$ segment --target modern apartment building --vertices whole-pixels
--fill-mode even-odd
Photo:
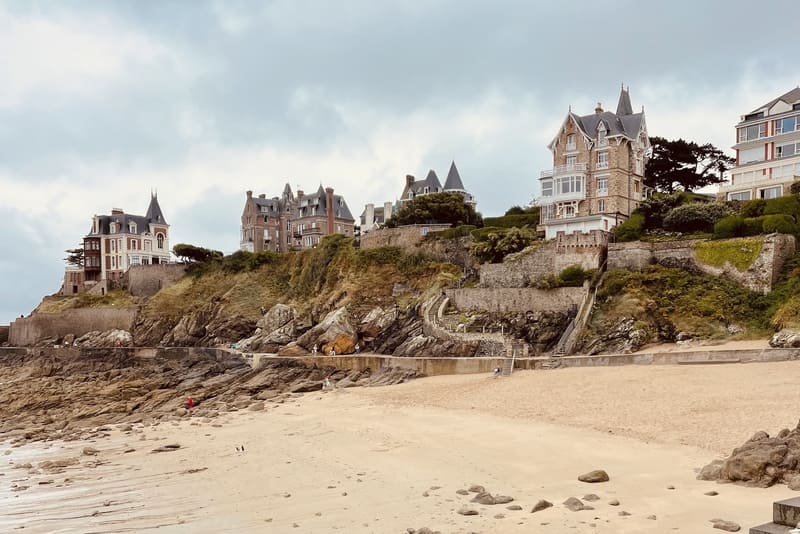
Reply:
[[[604,111],[599,102],[593,114],[581,116],[569,111],[556,136],[548,146],[553,155],[553,168],[540,172],[541,195],[539,199],[540,210],[540,228],[544,230],[547,239],[555,238],[558,231],[569,233],[576,231],[608,230],[625,220],[647,195],[643,184],[647,153],[650,147],[644,111],[634,114],[628,89],[622,87],[616,112]]]
[[[741,121],[736,126],[736,143],[733,147],[736,151],[736,166],[728,172],[729,183],[721,187],[719,193],[722,198],[728,200],[747,200],[759,198],[774,198],[789,194],[789,187],[795,181],[800,180],[800,87],[797,87],[741,117]]]
[[[286,184],[281,197],[266,198],[265,193],[254,197],[252,191],[246,191],[246,200],[241,219],[240,249],[252,252],[268,251],[283,252],[294,249],[304,249],[314,247],[324,236],[336,233],[352,237],[354,233],[354,220],[343,197],[335,194],[333,189],[320,187],[315,193],[307,195],[301,190],[294,195],[289,184]]]

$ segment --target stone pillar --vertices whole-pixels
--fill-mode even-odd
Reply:
[[[328,235],[332,235],[335,229],[334,222],[335,213],[334,196],[334,189],[329,187],[325,189],[326,195],[327,221],[327,225]]]
[[[370,203],[365,205],[365,211],[364,230],[369,230],[373,225],[375,221],[374,208],[374,204]]]
[[[393,203],[389,202],[385,202],[384,205],[384,222],[391,218],[393,214],[392,212],[393,210]]]

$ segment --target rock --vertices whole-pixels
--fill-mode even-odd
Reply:
[[[152,450],[151,452],[155,453],[162,452],[171,452],[179,449],[181,445],[177,444],[167,444],[169,445],[164,445]]]
[[[680,342],[681,341],[685,341],[690,340],[694,337],[691,333],[683,331],[676,333],[676,335],[675,340]]]
[[[427,527],[422,527],[414,531],[412,528],[413,532],[410,534],[435,534],[434,531]]]
[[[574,497],[571,497],[566,500],[563,503],[568,509],[574,512],[584,510],[585,506],[580,500]]]
[[[595,494],[587,494],[583,496],[582,500],[591,502],[600,500],[600,497]]]
[[[703,480],[710,481],[718,480],[720,476],[720,472],[723,464],[723,460],[714,460],[709,464],[703,467],[700,471],[696,478],[699,480]]]
[[[790,490],[796,491],[800,491],[800,475],[796,474],[791,476],[788,482],[788,486]]]
[[[709,496],[717,496],[719,492],[712,490],[711,491],[705,492],[704,495]]]
[[[494,497],[488,492],[480,492],[470,501],[485,505],[494,505],[495,501]]]
[[[101,452],[97,449],[93,447],[86,447],[82,449],[82,454],[88,456],[93,456]]]
[[[669,485],[665,488],[669,490],[674,490],[675,488],[675,486],[673,485]]]
[[[651,520],[657,520],[657,519],[656,515],[652,514],[646,517],[646,519]]]
[[[613,506],[619,506],[620,504],[620,502],[616,499],[614,499],[610,501],[609,500],[608,505]]]
[[[503,495],[495,495],[494,498],[494,504],[506,504],[513,501],[514,500],[512,497]]]
[[[578,477],[579,481],[590,483],[595,483],[606,482],[610,480],[608,474],[603,470],[593,470]]]
[[[133,337],[129,331],[113,329],[105,332],[95,331],[89,332],[74,340],[73,345],[88,348],[103,348],[125,346],[133,346]]]
[[[323,355],[327,355],[329,351],[334,350],[336,354],[352,354],[358,340],[356,331],[348,321],[347,307],[341,307],[329,313],[323,320],[297,339],[297,343],[307,350],[316,345]]]
[[[532,507],[531,513],[535,513],[553,506],[553,504],[547,500],[541,499]]]
[[[506,509],[513,511],[517,511],[522,510],[522,507],[519,505],[514,504],[516,505],[511,505],[506,507]]]
[[[457,512],[458,514],[468,516],[478,515],[478,511],[471,508],[465,507],[461,507]]]
[[[737,532],[741,530],[741,528],[739,524],[733,522],[720,519],[713,519],[711,520],[713,528],[718,529],[725,531],[732,532]]]
[[[460,489],[456,491],[457,494],[462,495],[468,495],[469,493],[469,491],[465,489]]]
[[[800,347],[800,332],[787,329],[782,329],[771,337],[769,344],[771,347],[778,348],[796,348]]]
[[[469,492],[478,493],[482,493],[486,492],[485,488],[483,486],[477,485],[472,485],[468,490]]]
[[[175,415],[179,417],[183,417],[187,415],[188,411],[186,408],[180,407],[175,410]]]
[[[497,514],[493,516],[495,520],[496,519],[504,519],[505,517],[505,515],[503,514]]]
[[[618,513],[619,516],[629,516],[632,515],[628,512],[623,510]]]

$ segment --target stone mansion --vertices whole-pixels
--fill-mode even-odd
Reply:
[[[127,270],[134,265],[165,264],[170,262],[169,227],[164,217],[156,195],[152,194],[145,216],[128,214],[119,208],[112,208],[110,215],[93,215],[91,231],[83,238],[83,266],[66,268],[62,294],[74,294],[86,291],[92,291],[101,294],[105,293],[108,283],[119,281]]]
[[[553,239],[559,230],[570,234],[575,231],[609,230],[626,219],[646,196],[643,183],[647,154],[650,147],[644,112],[634,113],[628,89],[622,87],[615,112],[605,111],[599,102],[594,113],[581,116],[569,111],[556,136],[548,146],[553,155],[553,167],[540,173],[541,194],[539,198],[540,210],[540,228],[544,230],[546,239]]]
[[[324,188],[320,185],[316,192],[307,194],[298,189],[296,197],[287,182],[280,197],[266,198],[265,193],[254,197],[252,191],[247,191],[245,203],[241,217],[240,249],[252,252],[268,251],[283,252],[295,249],[305,249],[314,247],[325,235],[340,234],[353,237],[355,221],[343,197],[335,194],[333,188]]]

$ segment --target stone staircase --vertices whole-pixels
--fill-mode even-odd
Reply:
[[[773,502],[773,518],[772,522],[755,527],[750,528],[749,534],[785,534],[793,532],[800,521],[800,497]]]
[[[510,376],[513,372],[514,364],[514,358],[505,358],[501,370],[501,376],[506,377]]]

